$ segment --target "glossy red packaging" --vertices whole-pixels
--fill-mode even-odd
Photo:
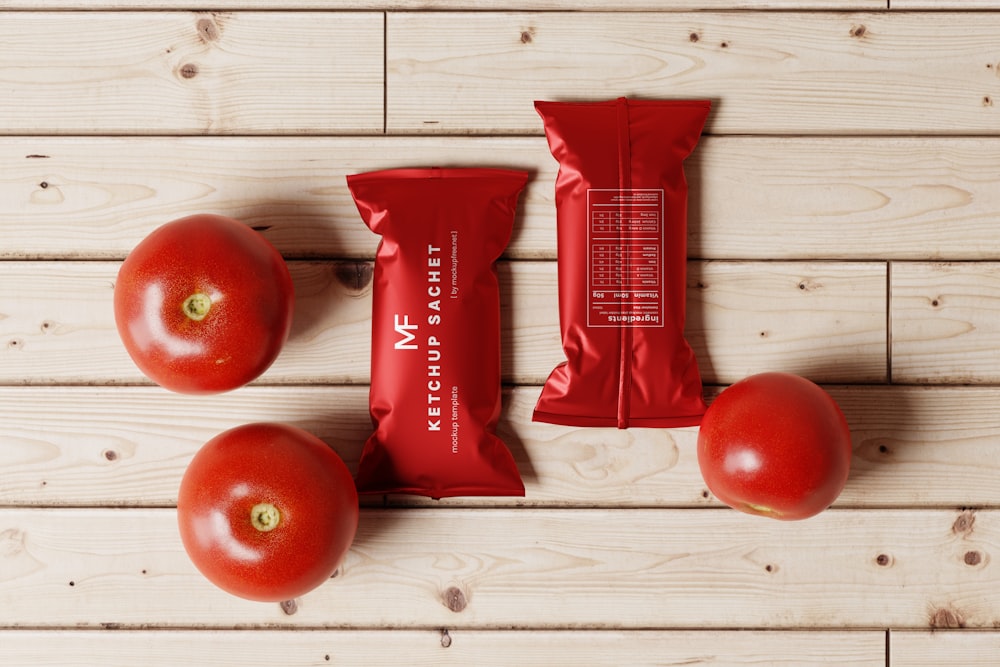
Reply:
[[[561,336],[566,361],[555,368],[544,385],[533,415],[534,420],[574,426],[663,427],[698,425],[705,408],[701,379],[694,354],[684,337],[686,285],[687,187],[682,161],[694,150],[710,109],[709,101],[652,101],[621,99],[592,103],[535,102],[535,106],[543,120],[549,147],[560,166],[556,183],[559,303]]]
[[[348,186],[366,225],[380,237],[374,268],[370,410],[375,429],[363,448],[356,481],[360,493],[412,493],[436,498],[477,495],[524,495],[524,487],[512,454],[495,433],[501,407],[500,344],[500,298],[495,264],[511,237],[518,196],[528,180],[527,172],[493,169],[397,169],[347,176]]]

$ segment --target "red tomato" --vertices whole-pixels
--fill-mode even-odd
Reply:
[[[272,423],[254,423],[233,428],[214,437],[199,450],[187,468],[180,485],[177,512],[180,533],[186,553],[203,575],[218,587],[234,595],[256,601],[286,601],[301,595],[319,586],[333,574],[352,543],[358,524],[358,497],[352,476],[340,457],[320,439],[297,427]]]
[[[705,483],[719,500],[740,511],[784,520],[803,519],[821,512],[838,497],[848,479],[852,450],[849,427],[839,407],[828,393],[807,379],[787,373],[765,373],[749,377],[728,387],[712,402],[704,416],[698,436],[698,461]]]
[[[287,338],[291,327],[294,295],[289,271],[280,254],[262,235],[234,219],[203,213],[170,222],[154,230],[133,249],[120,268],[114,291],[115,322],[126,350],[142,372],[164,388],[183,393],[215,393],[235,389],[255,379],[273,363]]]

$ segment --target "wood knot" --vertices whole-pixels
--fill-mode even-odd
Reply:
[[[693,43],[699,42],[700,38],[700,37],[699,33],[695,32],[691,32],[689,36],[689,41]]]
[[[212,20],[208,18],[202,18],[197,23],[197,31],[200,38],[203,42],[208,43],[218,41],[220,38],[220,32],[217,24]]]
[[[21,529],[11,528],[0,532],[0,558],[12,558],[26,550],[26,534]]]
[[[520,42],[523,44],[528,44],[532,43],[535,35],[536,31],[534,27],[530,27],[526,29],[521,31],[520,36]]]
[[[822,287],[821,283],[813,279],[809,278],[804,278],[797,283],[797,287],[800,291],[807,292],[813,291],[818,289]]]
[[[338,281],[350,291],[355,292],[360,292],[366,288],[373,280],[373,263],[358,261],[356,262],[346,261],[335,264],[335,275]]]
[[[103,452],[104,457],[107,461],[112,462],[116,461],[119,457],[118,452],[112,449],[108,449]]]
[[[452,643],[452,639],[447,629],[442,629],[441,634],[441,640],[440,640],[442,648],[449,648]]]
[[[892,563],[892,557],[885,553],[881,553],[876,556],[875,560],[876,564],[882,567],[889,567]]]
[[[180,76],[185,79],[191,79],[195,77],[199,74],[199,69],[197,65],[193,63],[188,63],[181,66],[179,70]]]
[[[297,603],[298,602],[294,599],[282,601],[279,605],[284,614],[289,615],[293,615],[298,611]]]
[[[964,562],[966,565],[973,566],[979,565],[982,561],[982,556],[979,551],[971,550],[964,554]]]
[[[965,627],[965,620],[963,616],[955,610],[947,608],[942,608],[934,610],[930,617],[929,624],[932,629],[942,629],[946,628],[951,629],[961,628]]]
[[[867,29],[865,25],[853,25],[850,31],[850,35],[854,38],[859,39],[866,37],[867,33]]]
[[[458,613],[463,611],[467,605],[467,599],[465,594],[460,588],[452,586],[447,589],[443,595],[443,601],[446,607],[453,612]]]
[[[964,537],[967,537],[973,533],[975,520],[975,511],[971,510],[965,510],[959,514],[953,523],[951,529],[954,534]]]

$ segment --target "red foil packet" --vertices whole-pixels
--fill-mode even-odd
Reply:
[[[684,336],[686,286],[687,186],[682,163],[697,145],[710,108],[709,101],[653,101],[620,99],[594,103],[535,102],[535,108],[543,119],[550,150],[560,165],[556,186],[560,328],[566,361],[555,368],[547,380],[535,408],[533,420],[574,426],[667,427],[698,425],[705,410],[701,380],[695,357]]]
[[[348,185],[366,226],[381,237],[375,260],[373,294],[370,411],[375,430],[364,445],[356,478],[359,493],[407,493],[439,498],[455,496],[524,496],[524,486],[511,453],[495,432],[501,406],[499,290],[495,263],[510,241],[518,197],[527,182],[527,172],[493,169],[433,169],[387,170],[347,176]]]

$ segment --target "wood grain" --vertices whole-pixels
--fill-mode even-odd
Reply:
[[[885,309],[886,266],[874,263],[802,263],[710,262],[694,264],[689,270],[689,283],[687,332],[706,381],[730,383],[761,370],[784,370],[827,382],[881,382],[887,378],[885,321],[879,318]],[[730,341],[724,348],[714,344],[726,339]]]
[[[355,470],[361,445],[371,432],[366,386],[327,388],[273,388],[251,387],[218,396],[198,397],[175,394],[156,387],[0,387],[6,409],[0,415],[0,459],[8,473],[0,494],[0,504],[147,506],[173,506],[183,471],[200,446],[220,431],[253,421],[275,421],[294,424],[326,440]]]
[[[154,387],[0,387],[0,469],[5,471],[0,493],[0,506],[173,506],[184,469],[201,444],[225,429],[256,420],[292,423],[321,436],[355,471],[363,442],[371,432],[367,386],[312,386],[308,387],[250,387],[214,397],[186,397]],[[847,508],[913,508],[996,507],[997,449],[1000,427],[995,408],[1000,399],[1000,388],[954,387],[826,386],[846,415],[853,434],[854,454],[850,478],[835,506]],[[704,485],[696,459],[697,429],[583,429],[531,422],[531,416],[540,388],[520,386],[505,390],[498,432],[512,451],[528,490],[524,499],[460,498],[437,502],[410,496],[364,498],[367,505],[579,507],[719,507]]]
[[[322,258],[373,258],[378,238],[364,226],[346,185],[345,175],[364,171],[411,166],[489,166],[524,169],[534,176],[521,202],[510,255],[521,258],[554,258],[555,233],[552,194],[555,166],[540,138],[482,138],[288,137],[211,137],[45,138],[15,138],[0,144],[0,258],[31,258],[121,259],[147,234],[168,220],[203,211],[231,215],[258,229],[287,256]]]
[[[180,544],[173,510],[8,509],[0,511],[0,529],[5,565],[0,583],[0,627],[111,626],[394,628],[609,628],[866,628],[993,627],[1000,604],[989,567],[1000,535],[1000,515],[992,511],[829,511],[803,522],[770,521],[728,510],[532,510],[530,522],[519,509],[416,509],[363,511],[358,534],[336,578],[296,601],[294,615],[277,605],[246,602],[217,590],[191,566]]]
[[[994,468],[1000,423],[995,407],[1000,399],[1000,391],[995,387],[948,387],[940,386],[896,386],[833,388],[832,393],[848,417],[854,441],[854,455],[850,480],[841,501],[854,506],[961,507],[997,507],[996,481],[1000,471]]]
[[[692,180],[691,209],[689,213],[689,254],[695,257],[733,259],[806,259],[810,258],[935,260],[944,259],[988,260],[996,258],[1000,243],[996,221],[1000,212],[1000,141],[988,138],[908,137],[706,137],[686,164]]]
[[[997,383],[1000,379],[1000,356],[996,353],[1000,342],[1000,264],[989,262],[963,263],[904,263],[892,264],[891,325],[893,379],[902,382],[960,384]]]
[[[0,259],[121,259],[153,228],[179,216],[208,211],[234,216],[259,230],[288,257],[371,259],[378,239],[363,226],[344,182],[348,173],[404,166],[491,166],[524,169],[533,175],[520,202],[518,218],[507,256],[518,259],[555,259],[554,179],[557,167],[541,137],[98,137],[15,137],[0,143]],[[690,257],[708,259],[1000,260],[1000,227],[992,223],[1000,214],[1000,139],[928,137],[887,138],[819,137],[705,137],[687,163],[690,197],[688,250]]]
[[[658,667],[666,664],[717,667],[744,665],[874,667],[884,665],[884,632],[789,631],[493,631],[449,629],[377,631],[362,630],[297,632],[293,637],[275,630],[229,631],[0,631],[0,662],[21,667],[132,667],[140,663],[146,667],[175,667],[179,664],[211,664],[216,667],[298,667],[330,665],[441,667],[510,667],[550,667],[554,665],[587,665],[593,667]]]
[[[942,665],[961,665],[965,667],[987,667],[996,664],[996,657],[1000,649],[1000,632],[966,632],[948,631],[934,632],[898,631],[890,633],[890,653],[893,667],[938,667]]]
[[[994,11],[1000,9],[1000,4],[995,0],[891,0],[892,9],[897,9],[901,11],[922,10],[951,11],[960,10],[983,11]]]
[[[0,24],[0,42],[5,46],[0,71],[4,94],[0,99],[0,116],[5,134],[310,133],[330,132],[381,133],[383,129],[383,16],[372,12],[331,13],[105,12],[12,12]]]
[[[996,78],[998,14],[843,13],[584,13],[418,13],[389,13],[387,37],[387,127],[390,132],[540,133],[541,125],[530,104],[536,99],[596,99],[620,96],[712,99],[716,104],[706,131],[718,134],[842,134],[863,133],[996,134],[999,127],[994,99],[1000,98],[1000,79]],[[934,43],[934,58],[928,58],[927,44]]]
[[[785,370],[803,373],[818,381],[881,381],[886,377],[885,264],[875,263],[695,263],[689,269],[688,330],[706,381],[728,383],[758,370]],[[119,264],[104,262],[0,262],[0,383],[131,384],[145,382],[117,338],[111,298]],[[296,294],[296,312],[289,341],[272,367],[258,381],[269,384],[365,383],[370,375],[371,285],[357,282],[356,264],[331,262],[291,262]],[[523,384],[541,384],[563,356],[559,338],[556,273],[554,262],[505,262],[500,265],[502,315],[502,362],[505,381]]]
[[[860,9],[878,10],[886,8],[887,0],[674,0],[667,6],[655,0],[293,0],[213,0],[212,7],[218,10],[349,10],[353,9],[378,10],[500,10],[567,10],[672,11],[745,9],[752,10],[783,10],[816,9],[837,10]],[[79,9],[141,9],[188,9],[191,3],[181,0],[1,0],[0,8],[38,10],[40,3],[50,10]],[[964,4],[974,6],[977,0],[967,0]],[[981,1],[982,9],[987,4]]]

